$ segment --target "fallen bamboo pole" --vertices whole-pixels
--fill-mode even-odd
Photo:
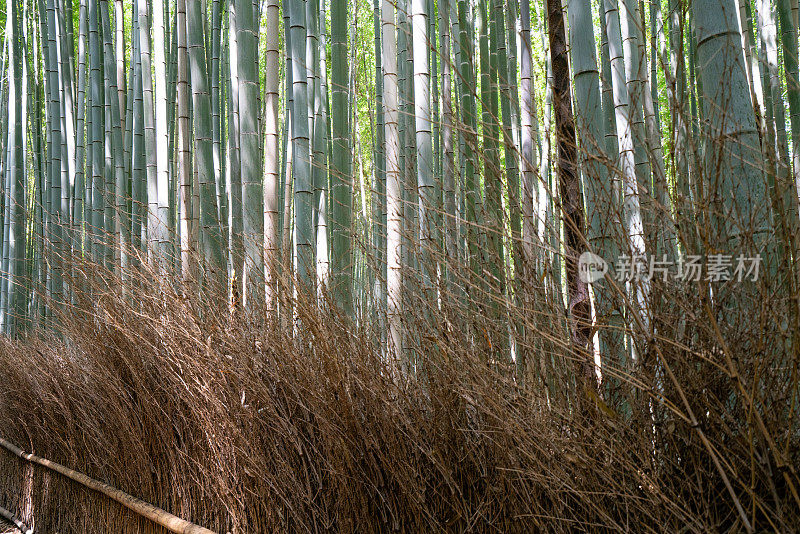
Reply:
[[[11,512],[0,506],[0,516],[1,516],[10,522],[13,523],[22,534],[33,534],[33,530],[29,528]]]
[[[0,446],[23,460],[40,465],[58,473],[88,488],[98,492],[117,502],[137,514],[150,520],[176,534],[217,534],[210,530],[180,518],[146,502],[109,485],[94,479],[84,474],[68,468],[62,465],[26,452],[0,437]]]

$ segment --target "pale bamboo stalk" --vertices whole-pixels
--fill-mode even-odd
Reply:
[[[3,312],[6,317],[5,332],[12,335],[20,333],[25,323],[25,300],[27,296],[25,281],[26,212],[25,207],[26,172],[24,145],[26,137],[24,125],[23,104],[27,96],[23,82],[23,44],[21,6],[13,0],[8,0],[6,4],[6,13],[7,19],[6,34],[10,42],[9,50],[10,54],[8,84],[8,111],[4,119],[8,122],[7,157],[4,172],[10,187],[6,202],[9,206],[8,214],[9,238],[9,262],[7,272],[8,294],[8,308],[4,307]]]
[[[278,186],[280,179],[279,138],[279,34],[277,30],[279,22],[279,6],[277,0],[268,0],[266,9],[267,27],[274,29],[266,34],[266,77],[265,86],[266,98],[264,199],[264,265],[265,271],[266,301],[268,309],[274,310],[277,275],[276,271],[278,263],[280,244],[278,234]]]
[[[479,182],[476,175],[477,161],[474,152],[478,150],[477,141],[477,122],[475,99],[475,82],[473,56],[473,49],[469,30],[470,26],[468,22],[472,14],[467,0],[458,0],[459,40],[459,54],[461,60],[459,66],[459,78],[461,82],[460,105],[462,120],[461,142],[463,146],[464,160],[463,180],[464,186],[464,213],[466,221],[466,245],[465,250],[473,277],[479,277],[481,267],[478,258],[478,230],[476,225],[480,202]]]
[[[198,525],[182,519],[164,510],[124,492],[110,485],[92,478],[85,474],[66,467],[60,464],[24,451],[0,437],[0,444],[4,449],[22,460],[38,465],[63,476],[86,488],[104,495],[137,514],[176,534],[215,534],[214,532]]]
[[[157,218],[156,237],[159,247],[159,253],[166,266],[170,254],[169,247],[170,242],[169,229],[170,216],[169,195],[169,168],[170,164],[167,103],[167,80],[165,48],[169,45],[165,35],[164,7],[163,0],[153,0],[152,8],[153,30],[153,41],[156,45],[153,49],[154,118],[155,123],[156,177],[156,203],[151,198],[150,203],[157,206]]]
[[[229,199],[228,203],[229,231],[229,254],[231,258],[232,284],[237,294],[242,295],[242,274],[244,261],[243,226],[240,131],[239,95],[240,87],[239,81],[238,40],[236,29],[236,2],[230,2],[228,11],[229,27],[229,63],[228,132],[228,156],[229,160],[227,166],[229,179],[227,184]]]
[[[126,110],[126,103],[125,56],[125,38],[124,13],[124,4],[123,0],[115,0],[114,5],[115,41],[116,73],[116,78],[119,97],[119,110]],[[120,120],[120,124],[122,131],[126,130],[125,116],[121,115]]]
[[[147,225],[147,178],[145,172],[145,154],[144,101],[141,44],[138,20],[138,15],[134,21],[133,52],[134,63],[133,80],[133,95],[131,162],[132,225],[131,223],[132,243],[137,250],[146,251],[147,241],[146,233]],[[138,13],[138,3],[144,0],[135,0],[135,9],[134,13]]]
[[[445,272],[445,277],[448,282],[452,282],[451,270],[456,269],[458,256],[457,247],[455,165],[455,159],[453,145],[453,130],[454,118],[452,102],[452,93],[450,47],[450,0],[439,0],[439,20],[442,86],[442,145],[443,149],[442,176],[444,203],[444,241],[446,257]]]
[[[192,185],[193,173],[191,163],[191,128],[189,114],[189,87],[187,41],[186,32],[186,5],[185,0],[177,0],[176,12],[177,24],[176,30],[177,52],[177,101],[178,169],[178,178],[180,186],[180,197],[181,209],[180,224],[181,246],[181,267],[184,280],[193,281],[197,280],[198,273],[195,255],[197,244],[197,215],[193,209],[193,200]]]
[[[59,1],[57,8],[56,20],[58,35],[59,78],[61,85],[61,112],[62,148],[61,203],[61,214],[63,222],[62,233],[64,237],[64,254],[69,253],[72,243],[70,199],[75,177],[75,96],[73,78],[73,42],[69,41],[67,36],[64,9]]]
[[[87,41],[87,0],[81,0],[79,10],[79,31],[77,47],[78,59],[77,100],[76,98],[77,112],[76,131],[75,176],[72,217],[73,228],[76,233],[75,246],[80,248],[84,254],[89,251],[84,250],[82,242],[78,239],[84,230],[84,213],[85,167],[84,162],[85,154],[86,106],[86,84],[87,74],[86,63]]]
[[[218,0],[211,0],[211,24],[209,37],[210,43],[210,59],[209,78],[211,101],[212,139],[215,187],[217,199],[218,218],[222,227],[223,241],[227,236],[227,202],[222,170],[222,148],[221,93],[220,82],[222,39],[221,16],[222,2]]]
[[[256,22],[252,2],[246,1],[236,7],[236,17],[238,52],[239,90],[240,145],[241,155],[243,225],[244,261],[242,275],[243,290],[242,297],[244,305],[251,309],[258,309],[263,301],[264,219],[264,196],[261,172],[258,126],[257,122],[259,85],[258,75],[256,33]]]
[[[47,0],[47,20],[46,24],[48,45],[47,82],[49,94],[49,154],[50,166],[49,181],[50,213],[49,230],[51,274],[49,280],[51,298],[56,302],[61,301],[63,292],[62,261],[64,249],[63,234],[63,225],[61,205],[61,194],[62,176],[66,171],[62,172],[61,163],[62,148],[61,109],[58,46],[55,6],[54,0]]]
[[[387,273],[386,264],[386,171],[385,128],[383,96],[384,81],[383,66],[381,4],[380,0],[373,0],[373,21],[375,64],[375,118],[374,157],[374,177],[372,194],[373,242],[373,247],[377,265],[377,271],[374,281],[374,296],[378,312],[378,320],[380,336],[379,342],[382,355],[386,350],[386,326],[385,315],[387,303],[386,286]]]
[[[411,22],[413,43],[414,109],[414,125],[416,137],[417,184],[419,199],[418,217],[420,233],[421,265],[423,289],[427,291],[428,297],[433,295],[429,292],[436,280],[436,269],[433,258],[433,249],[437,241],[434,214],[436,204],[434,192],[433,163],[430,98],[430,70],[428,38],[428,0],[412,0]]]
[[[19,531],[25,534],[33,534],[33,529],[28,527],[10,511],[0,506],[0,515],[8,521],[15,525]]]
[[[138,0],[139,48],[140,46],[143,101],[144,154],[146,155],[146,204],[147,210],[146,237],[148,257],[152,260],[158,258],[159,229],[158,176],[158,160],[156,132],[155,101],[153,89],[153,70],[151,50],[150,21],[148,15],[148,3],[144,0]]]
[[[402,318],[402,263],[401,246],[403,227],[402,186],[400,171],[400,143],[398,127],[398,89],[396,28],[394,7],[390,0],[382,0],[381,16],[384,74],[384,121],[385,127],[387,238],[386,244],[387,272],[387,323],[388,327],[387,338],[388,343],[387,354],[399,361],[403,361]]]

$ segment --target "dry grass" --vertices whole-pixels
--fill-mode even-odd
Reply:
[[[25,449],[91,475],[180,516],[220,532],[572,532],[576,531],[697,532],[744,530],[735,507],[738,500],[757,529],[791,531],[799,523],[800,509],[787,481],[796,483],[800,441],[795,414],[788,411],[797,383],[791,381],[785,352],[766,345],[754,356],[733,347],[749,403],[725,369],[723,350],[707,317],[677,323],[662,315],[656,360],[669,363],[675,382],[646,370],[622,378],[623,396],[600,391],[605,400],[575,389],[570,373],[575,366],[557,313],[541,303],[533,312],[507,306],[508,321],[527,327],[529,365],[524,385],[512,364],[501,358],[490,340],[501,338],[498,325],[458,306],[408,307],[407,327],[424,315],[429,326],[407,341],[417,372],[383,358],[371,321],[357,327],[326,307],[282,299],[281,310],[293,310],[297,328],[264,312],[231,316],[222,298],[187,298],[181,288],[144,275],[126,294],[123,283],[94,285],[91,296],[60,315],[60,335],[38,333],[22,341],[0,340],[0,426],[3,436]],[[0,504],[15,511],[41,533],[162,532],[114,503],[0,453]],[[739,337],[749,341],[772,334],[771,322],[750,321]],[[699,315],[703,304],[688,297],[673,298],[669,313],[682,306]],[[732,497],[713,458],[717,458],[737,498]],[[575,411],[575,399],[591,400],[589,410]],[[683,398],[696,413],[698,424],[689,422]],[[699,439],[701,430],[714,453]]]

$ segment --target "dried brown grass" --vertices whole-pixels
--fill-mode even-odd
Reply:
[[[355,326],[330,307],[282,298],[282,309],[293,309],[294,325],[262,311],[231,315],[223,299],[171,284],[152,274],[126,283],[105,284],[112,275],[92,277],[92,294],[59,315],[59,334],[39,332],[21,341],[0,340],[0,428],[4,437],[27,450],[98,478],[171,512],[219,532],[596,532],[698,532],[743,530],[733,500],[697,430],[702,427],[755,528],[782,531],[796,529],[800,511],[787,484],[798,461],[800,435],[787,407],[794,390],[786,370],[771,372],[769,361],[757,371],[737,355],[744,383],[756,399],[746,404],[720,362],[719,343],[707,322],[697,318],[677,332],[663,315],[661,355],[676,376],[676,383],[652,376],[625,376],[622,384],[660,384],[629,389],[631,401],[604,399],[575,390],[570,374],[575,356],[561,343],[563,322],[543,304],[533,312],[507,306],[508,321],[528,327],[530,370],[524,385],[511,364],[500,357],[491,342],[498,326],[456,304],[409,311],[407,326],[425,316],[428,326],[410,340],[418,372],[383,357],[372,321]],[[116,504],[0,452],[0,502],[43,533],[163,532]],[[791,465],[780,467],[753,414],[755,410]],[[687,423],[681,394],[699,415],[699,426]],[[576,396],[593,400],[589,415],[572,409]],[[636,414],[636,397],[653,407],[651,415]],[[672,301],[698,311],[700,305],[687,297]],[[764,325],[754,321],[750,336]]]

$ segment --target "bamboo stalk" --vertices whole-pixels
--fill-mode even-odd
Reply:
[[[33,529],[29,528],[12,513],[6,509],[0,506],[0,515],[7,520],[15,525],[19,530],[25,534],[33,534]]]
[[[216,534],[210,530],[180,518],[164,510],[126,493],[110,485],[94,479],[84,474],[66,467],[58,463],[37,456],[31,453],[27,453],[4,439],[0,437],[0,446],[21,459],[47,468],[64,476],[85,487],[100,493],[117,502],[137,514],[148,519],[174,533],[179,534]]]

